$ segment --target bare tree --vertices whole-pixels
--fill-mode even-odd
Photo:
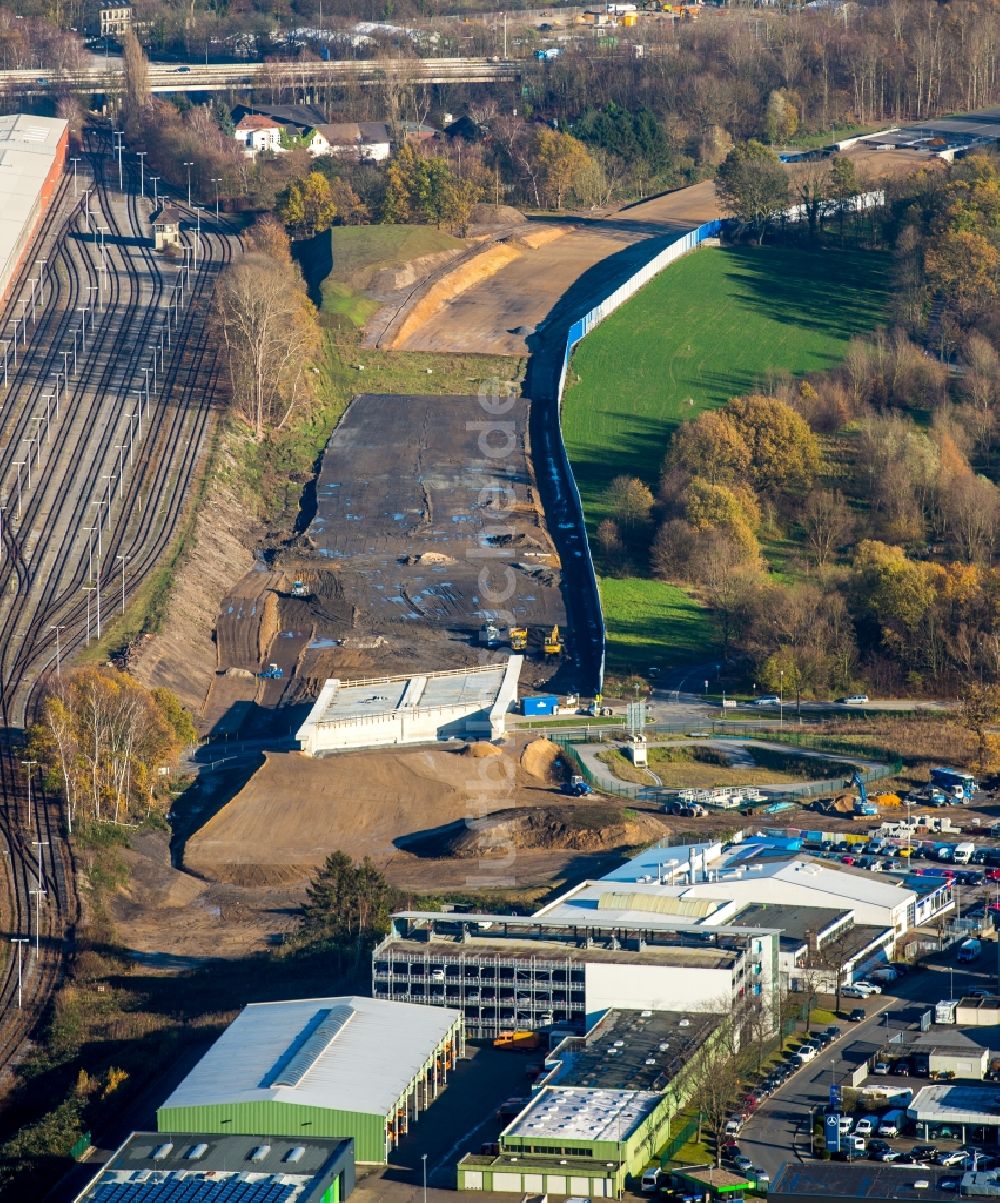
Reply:
[[[824,567],[837,550],[849,540],[853,529],[852,515],[840,491],[816,490],[808,495],[803,506],[802,521],[808,543],[819,566]]]
[[[227,357],[234,407],[250,426],[258,440],[268,431],[282,429],[295,407],[308,392],[308,371],[320,344],[320,333],[315,314],[296,269],[259,254],[249,254],[227,271],[220,281],[215,300],[215,320]]]

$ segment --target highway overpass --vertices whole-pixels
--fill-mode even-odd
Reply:
[[[155,93],[173,93],[319,84],[336,84],[341,82],[378,83],[390,78],[426,84],[511,82],[520,78],[526,59],[458,58],[405,58],[298,63],[280,62],[234,64],[149,64],[150,89]],[[0,70],[0,84],[6,92],[24,95],[69,91],[103,94],[120,92],[124,83],[121,64],[112,62],[75,71]]]

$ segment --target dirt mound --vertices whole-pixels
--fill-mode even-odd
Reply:
[[[475,743],[467,744],[459,750],[459,754],[479,759],[495,756],[500,756],[503,754],[501,748],[486,742],[479,742]]]
[[[662,834],[662,826],[647,815],[628,820],[622,808],[608,803],[585,802],[538,807],[530,810],[506,809],[472,821],[467,820],[407,840],[407,850],[423,856],[445,856],[458,859],[477,859],[512,850],[568,850],[580,852],[600,852],[640,843]]]
[[[421,890],[465,885],[469,878],[468,862],[415,856],[409,849],[409,838],[478,819],[482,814],[543,806],[554,799],[551,785],[526,772],[511,754],[502,749],[458,755],[451,749],[435,747],[349,753],[317,760],[294,753],[268,754],[264,764],[233,798],[188,839],[183,854],[184,867],[207,880],[242,885],[303,885],[331,851],[341,850],[357,859],[369,854],[395,885]],[[528,854],[516,865],[516,881],[549,881],[558,868],[558,853],[551,854],[543,868],[536,867]]]
[[[532,778],[550,784],[556,784],[562,779],[561,766],[562,752],[560,746],[543,737],[526,744],[520,758],[521,768]]]
[[[505,227],[512,226],[522,223],[526,220],[523,214],[513,206],[484,203],[479,203],[473,207],[470,216],[470,225],[481,227]]]

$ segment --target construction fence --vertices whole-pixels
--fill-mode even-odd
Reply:
[[[708,240],[720,236],[723,223],[715,219],[681,236],[662,250],[608,296],[572,324],[567,332],[557,391],[557,407],[561,409],[568,368],[573,349],[587,334],[673,262]],[[595,615],[598,629],[590,634],[600,644],[598,692],[603,687],[606,653],[606,632],[595,570],[585,524],[582,502],[562,437],[560,424],[559,451],[562,461],[561,466],[570,489],[569,503],[573,522],[579,529],[586,559],[586,586],[592,593],[591,613]]]

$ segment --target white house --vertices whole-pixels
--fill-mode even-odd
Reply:
[[[281,127],[274,119],[259,115],[247,114],[241,118],[234,131],[234,137],[244,148],[244,153],[249,157],[253,157],[261,151],[280,153],[283,149],[281,145]]]
[[[391,148],[389,126],[383,122],[339,122],[319,124],[304,134],[303,140],[312,156],[333,155],[361,162],[381,162],[389,159]]]

